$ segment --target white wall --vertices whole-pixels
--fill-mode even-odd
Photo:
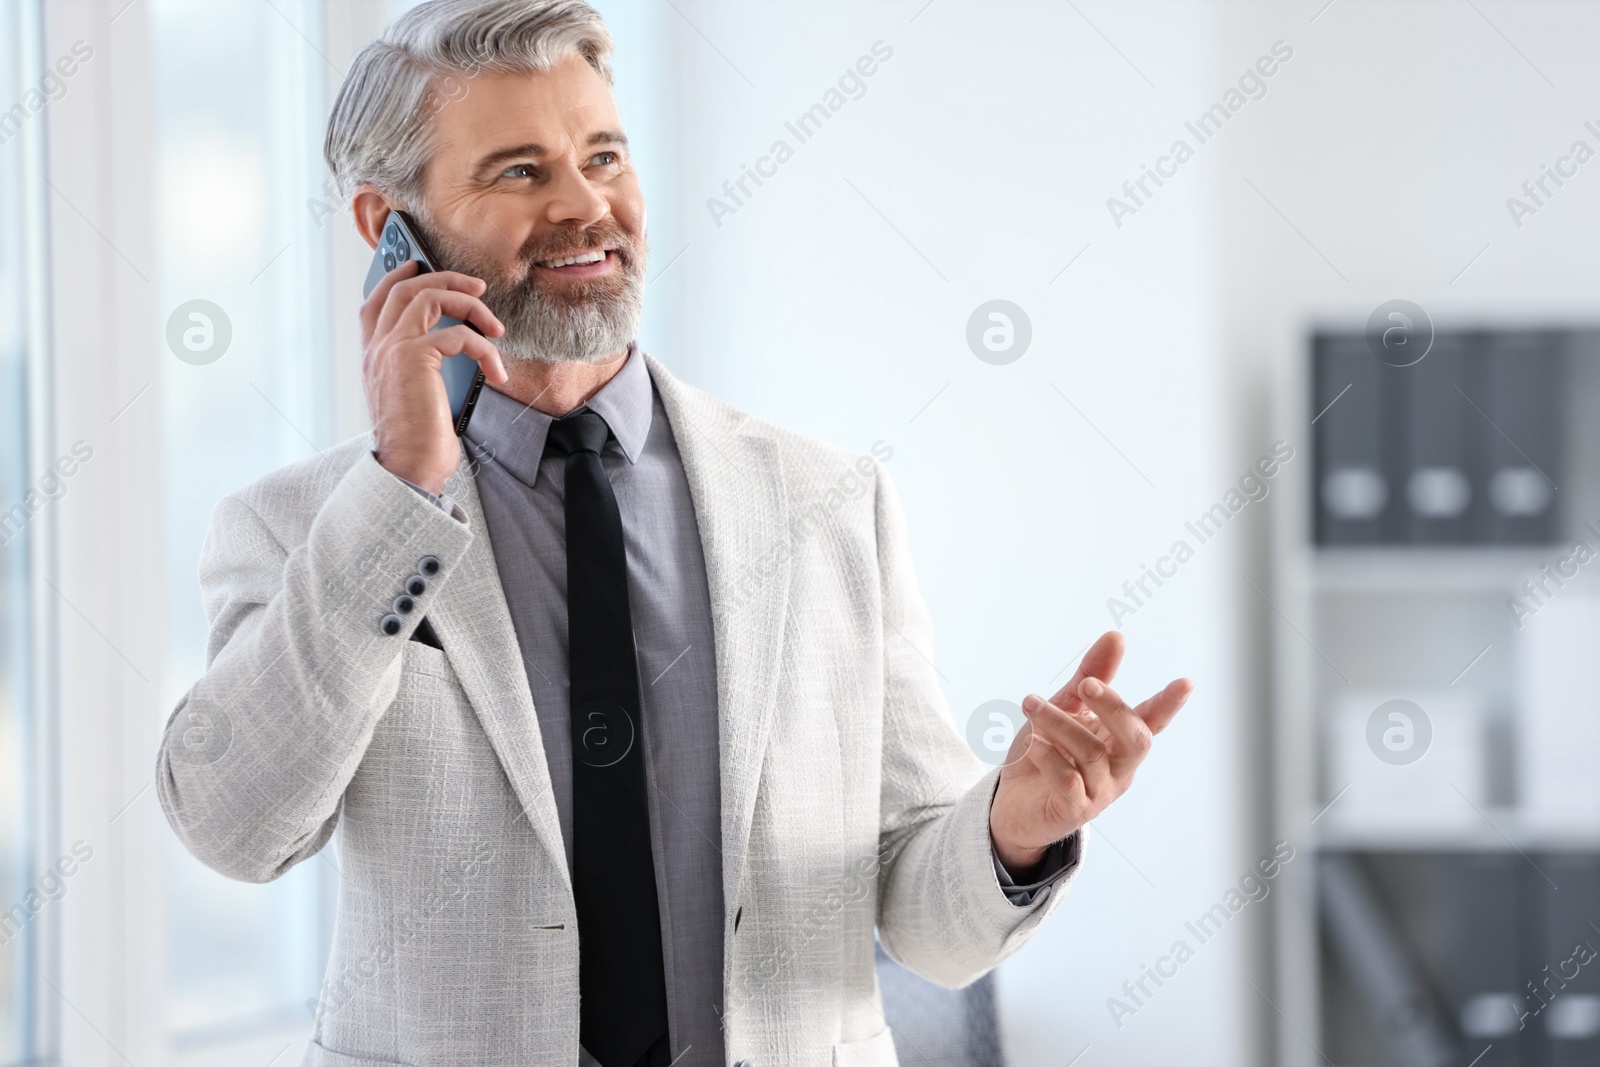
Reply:
[[[678,323],[656,349],[684,377],[766,417],[863,452],[879,438],[895,449],[888,466],[906,501],[919,576],[937,622],[938,661],[959,727],[980,702],[1060,686],[1064,666],[1111,621],[1105,601],[1184,534],[1182,522],[1216,501],[1269,442],[1238,433],[1214,316],[1218,287],[1212,160],[1203,153],[1119,231],[1103,202],[1180,133],[1182,118],[1221,91],[1210,71],[1215,18],[1207,5],[1078,5],[1126,59],[1067,4],[907,3],[767,5],[680,2],[679,199],[652,212],[675,212],[690,250],[650,294]],[[1228,528],[1124,625],[1131,646],[1122,686],[1140,698],[1179,673],[1195,677],[1199,689],[1128,795],[1106,814],[1070,904],[1001,974],[1005,1031],[1014,1064],[1063,1064],[1091,1045],[1079,1064],[1239,1064],[1252,1058],[1248,915],[1206,946],[1119,1031],[1105,1002],[1238,880],[1257,845],[1247,835],[1246,727],[1236,666],[1242,529]],[[1032,348],[1008,367],[980,363],[964,341],[968,314],[992,297],[1021,304],[1034,325]],[[894,56],[804,145],[784,129],[880,39]],[[796,155],[718,227],[705,203],[781,137]]]
[[[1600,8],[1569,3],[1426,0],[1401,4],[1361,0],[1310,0],[1293,4],[1219,4],[1218,76],[1238,71],[1274,39],[1288,39],[1297,51],[1263,98],[1226,131],[1212,212],[1217,221],[1221,374],[1238,396],[1238,436],[1267,436],[1269,383],[1304,354],[1298,342],[1311,320],[1360,325],[1382,301],[1403,297],[1424,306],[1438,326],[1536,319],[1593,324],[1597,319],[1595,234],[1600,215],[1600,164],[1590,163],[1519,229],[1505,202],[1581,137],[1600,149],[1582,123],[1600,118],[1594,102],[1597,73],[1586,48],[1600,30]],[[1248,601],[1241,637],[1261,647],[1268,638],[1299,642],[1259,601]],[[1300,1033],[1316,1033],[1314,1010],[1289,991],[1276,1004]],[[1269,590],[1263,528],[1243,562],[1247,577]],[[1297,1034],[1284,1030],[1278,1062],[1321,1062]],[[1479,670],[1502,670],[1510,647],[1488,650]],[[1265,725],[1266,697],[1257,687],[1252,717]],[[1264,683],[1266,665],[1257,658],[1246,680]]]

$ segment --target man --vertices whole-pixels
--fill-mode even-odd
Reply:
[[[401,17],[354,62],[330,118],[325,152],[364,239],[374,247],[391,210],[408,212],[445,269],[419,276],[410,263],[390,272],[360,309],[371,433],[269,476],[218,505],[199,569],[211,628],[207,671],[172,716],[157,763],[159,797],[173,827],[196,857],[229,877],[266,882],[319,851],[339,830],[340,919],[305,1064],[883,1065],[897,1062],[874,980],[874,930],[894,959],[947,987],[970,983],[1019,948],[1060,903],[1081,859],[1088,822],[1126,789],[1151,740],[1188,697],[1183,680],[1131,710],[1108,686],[1123,653],[1119,635],[1105,635],[1051,702],[1032,697],[1004,768],[986,772],[955,731],[928,659],[931,627],[911,571],[900,506],[880,466],[748,416],[678,381],[635,346],[645,271],[645,209],[610,90],[609,33],[582,0],[431,0]],[[454,434],[439,363],[459,351],[479,362],[489,382],[463,440]]]

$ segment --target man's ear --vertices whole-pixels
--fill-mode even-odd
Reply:
[[[363,183],[357,187],[352,197],[352,212],[357,231],[370,248],[376,249],[383,226],[391,210],[396,210],[400,206],[392,203],[382,191],[370,183]]]

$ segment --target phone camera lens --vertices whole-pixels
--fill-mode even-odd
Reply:
[[[410,251],[408,243],[402,239],[397,242],[395,250],[397,256],[401,259],[405,259],[410,258]]]
[[[398,262],[395,256],[392,252],[385,252],[383,262],[386,271],[393,270]]]
[[[384,243],[392,247],[397,243],[399,237],[397,228],[391,225],[385,229],[384,236]]]

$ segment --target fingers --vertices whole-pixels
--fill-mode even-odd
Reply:
[[[373,332],[368,336],[381,336],[392,331],[420,294],[455,292],[477,298],[488,288],[482,280],[458,272],[443,271],[418,274],[415,261],[409,261],[386,274],[361,308],[363,327],[370,325]],[[491,335],[497,335],[499,330],[484,329]],[[469,317],[464,314],[456,316],[465,320]]]
[[[437,326],[443,315],[476,325],[481,332],[490,337],[499,336],[504,332],[504,327],[477,295],[454,290],[426,287],[415,292],[400,312],[391,329],[398,332],[401,337],[420,336]],[[383,330],[383,315],[378,327]],[[396,300],[404,296],[397,291]],[[384,316],[389,313],[386,305]]]
[[[1108,801],[1116,795],[1112,765],[1106,745],[1074,717],[1032,695],[1024,703],[1024,710],[1034,728],[1035,739],[1028,752],[1031,758],[1042,740],[1068,760],[1071,770],[1082,777],[1086,794],[1092,801],[1104,797]]]
[[[1112,760],[1114,771],[1119,774],[1128,773],[1137,766],[1148,752],[1152,743],[1152,729],[1122,699],[1118,694],[1096,678],[1088,677],[1079,685],[1079,693],[1092,712],[1116,740]]]
[[[1077,670],[1067,684],[1062,687],[1050,702],[1068,713],[1080,710],[1085,707],[1079,695],[1079,687],[1085,678],[1093,677],[1108,684],[1114,677],[1121,663],[1125,649],[1125,641],[1120,631],[1109,631],[1096,640],[1082,658]]]
[[[1140,704],[1133,712],[1147,725],[1151,733],[1160,733],[1171,721],[1186,702],[1193,689],[1193,683],[1187,679],[1179,679],[1170,683],[1159,693]]]
[[[492,342],[464,324],[433,331],[398,346],[400,351],[415,349],[432,352],[443,358],[464,354],[478,362],[488,380],[497,384],[506,380],[507,375],[499,352]]]
[[[1166,727],[1186,702],[1194,686],[1188,679],[1178,679],[1135,708],[1130,708],[1116,692],[1091,676],[1080,683],[1079,692],[1084,709],[1081,713],[1067,714],[1051,704],[1040,702],[1039,706],[1050,709],[1053,714],[1032,713],[1036,696],[1026,698],[1023,706],[1038,730],[1042,731],[1052,743],[1059,743],[1074,757],[1094,751],[1071,748],[1065,742],[1082,734],[1094,739],[1109,756],[1107,762],[1113,778],[1128,778],[1151,750],[1154,735]],[[1055,723],[1069,723],[1077,729],[1075,733],[1052,727]]]
[[[359,318],[364,342],[375,335],[381,311],[384,307],[390,292],[400,281],[409,279],[416,274],[419,264],[414,260],[408,259],[386,274],[364,301],[359,309]]]

